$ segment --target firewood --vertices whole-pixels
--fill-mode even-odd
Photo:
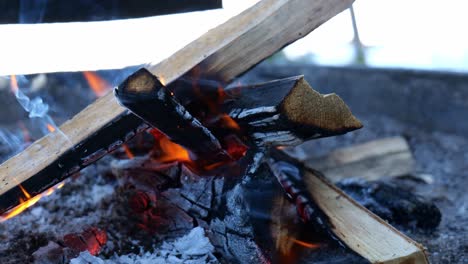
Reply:
[[[302,174],[302,181],[305,187],[301,190],[292,191],[287,190],[288,193],[297,193],[296,202],[302,196],[301,208],[305,208],[309,205],[314,204],[318,207],[320,215],[313,212],[309,217],[312,221],[317,220],[321,226],[323,219],[322,213],[326,218],[326,223],[335,236],[348,247],[372,263],[429,263],[422,246],[400,232],[383,220],[359,204],[330,182],[319,172],[310,168],[306,168],[298,161],[282,152],[280,162],[288,163],[299,168]],[[292,184],[292,187],[299,186]],[[308,201],[309,197],[313,201]],[[278,179],[284,181],[287,179]],[[284,188],[284,182],[281,183]],[[303,212],[307,213],[307,209]]]
[[[228,113],[230,117],[234,119],[243,132],[253,140],[257,146],[264,147],[268,145],[295,146],[306,140],[343,134],[347,132],[361,128],[362,124],[353,115],[342,99],[335,94],[322,95],[311,88],[302,75],[253,85],[241,86],[236,86],[223,90],[220,83],[202,79],[199,84],[195,79],[180,78],[167,87],[182,104],[192,113],[204,116],[210,111]],[[207,124],[213,131],[215,135],[220,128],[215,126],[211,127]],[[195,82],[199,89],[193,86]]]
[[[115,94],[121,103],[142,119],[168,136],[172,141],[185,147],[196,155],[196,160],[204,163],[209,161],[212,164],[217,162],[231,160],[229,156],[222,148],[220,143],[217,138],[181,105],[168,89],[165,88],[154,75],[150,74],[147,70],[141,69],[132,75],[115,90]]]
[[[166,85],[190,71],[189,75],[197,75],[201,77],[216,77],[218,81],[228,82],[286,45],[302,37],[349,6],[354,0],[323,0],[310,2],[306,0],[264,0],[223,24],[208,32],[167,59],[157,64],[150,64],[146,67]],[[82,156],[76,155],[76,150],[88,153],[88,161],[97,160],[109,148],[109,142],[89,142],[91,150],[81,147],[92,134],[100,133],[113,122],[125,122],[121,120],[134,118],[117,101],[112,94],[107,94],[86,108],[69,121],[63,124],[60,129],[38,140],[25,150],[7,161],[0,166],[0,212],[4,212],[20,203],[19,198],[23,196],[19,183],[32,195],[37,195],[72,173],[73,171],[62,172],[63,160],[80,160]],[[118,145],[120,139],[110,145]],[[291,16],[291,9],[296,13]],[[90,163],[80,162],[85,165]]]
[[[327,178],[334,182],[350,177],[368,180],[369,181],[377,180],[383,177],[397,177],[411,174],[414,170],[415,161],[407,142],[403,137],[390,137],[348,147],[338,149],[324,156],[303,161],[307,166],[323,172]]]
[[[228,98],[223,108],[242,128],[247,130],[247,134],[260,146],[295,146],[306,140],[323,137],[342,134],[362,127],[362,124],[353,115],[342,99],[335,94],[322,95],[311,88],[303,76],[298,76],[251,86],[233,88],[226,91]]]

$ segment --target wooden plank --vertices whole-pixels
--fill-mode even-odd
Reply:
[[[389,137],[335,150],[324,156],[315,158],[307,159],[304,162],[306,166],[318,170],[325,174],[327,178],[334,182],[351,177],[364,179],[370,181],[377,180],[383,177],[397,177],[411,174],[414,170],[414,166],[415,162],[412,153],[406,140],[402,137]]]
[[[192,69],[191,75],[197,74],[201,76],[211,77],[216,76],[219,80],[227,82],[236,76],[244,72],[282,47],[304,36],[321,24],[351,5],[354,0],[264,0],[223,24],[207,33],[170,57],[160,63],[147,65],[148,69],[166,84],[173,81]],[[74,148],[82,143],[85,139],[101,130],[118,118],[125,114],[127,110],[120,106],[112,94],[107,94],[86,108],[61,126],[60,129],[38,140],[22,152],[0,165],[0,196],[11,190],[17,194],[12,196],[17,198],[21,191],[17,186],[45,170],[58,159],[67,153],[73,152]],[[59,180],[65,176],[59,175],[41,175]],[[44,186],[43,191],[52,186],[53,180],[49,186]],[[169,41],[162,36],[161,41]],[[0,208],[1,212],[9,208]]]
[[[403,234],[383,220],[359,204],[327,180],[319,173],[310,169],[305,169],[304,179],[308,192],[324,214],[328,216],[330,226],[334,234],[351,249],[372,263],[387,264],[424,264],[428,262],[422,245],[419,244]]]

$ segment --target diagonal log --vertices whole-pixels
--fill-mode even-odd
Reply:
[[[203,77],[216,77],[219,81],[228,82],[286,45],[302,37],[332,17],[350,6],[353,0],[264,0],[223,24],[210,31],[160,63],[147,65],[147,69],[166,84],[170,83],[186,73]],[[74,171],[61,171],[63,165],[60,161],[73,158],[77,152],[89,153],[87,159],[91,162],[101,157],[110,146],[99,142],[90,143],[85,140],[96,133],[101,133],[113,122],[136,123],[135,131],[140,124],[119,104],[112,94],[108,94],[89,106],[59,128],[60,130],[43,137],[22,152],[0,165],[0,213],[20,204],[18,198],[24,196],[20,184],[33,196],[38,194],[70,175]],[[132,136],[126,132],[121,135],[125,138]],[[90,149],[82,148],[88,142]],[[120,139],[111,146],[118,146]]]

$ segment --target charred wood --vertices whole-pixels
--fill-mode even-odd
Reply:
[[[295,173],[290,173],[290,165],[297,166],[301,171],[302,181],[306,193],[311,199],[311,200],[327,218],[327,222],[331,232],[344,244],[349,248],[372,263],[403,263],[410,260],[414,263],[428,263],[424,250],[421,246],[394,228],[359,204],[331,183],[319,172],[306,167],[298,161],[284,152],[277,150],[273,150],[272,153],[276,160],[281,160],[289,164],[283,171],[289,181],[294,182],[294,177]],[[281,179],[279,180],[286,192],[295,193],[288,190],[290,185],[294,186]]]
[[[384,181],[369,182],[361,180],[343,180],[336,185],[365,207],[389,222],[408,227],[416,227],[426,229],[435,229],[439,224],[441,220],[441,212],[433,202],[419,195],[412,190],[400,186],[395,183]]]
[[[214,163],[222,161],[230,160],[229,156],[222,148],[218,140],[207,128],[203,126],[199,120],[192,116],[160,82],[157,78],[145,69],[141,69],[132,75],[115,90],[115,94],[119,100],[121,104],[129,109],[143,120],[167,135],[172,141],[181,145],[193,152],[196,156],[197,161]]]
[[[223,106],[224,111],[228,113],[232,118],[238,122],[241,128],[246,130],[248,135],[260,146],[295,146],[306,140],[342,134],[362,127],[361,123],[356,119],[343,101],[335,94],[322,95],[312,89],[302,76],[298,76],[256,85],[232,88],[226,90],[227,98]]]

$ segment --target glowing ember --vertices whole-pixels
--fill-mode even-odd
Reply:
[[[240,130],[240,126],[228,115],[226,114],[222,114],[220,117],[220,126],[222,127],[229,128],[233,130],[238,131]]]
[[[122,145],[124,150],[126,154],[129,159],[133,159],[134,158],[134,154],[132,152],[129,148],[127,144],[124,144]]]
[[[106,81],[97,75],[96,73],[84,71],[83,74],[90,87],[98,98],[104,95],[111,89],[111,85]]]
[[[40,194],[33,197],[26,191],[22,185],[18,185],[22,192],[23,192],[24,198],[20,198],[20,204],[6,213],[0,216],[0,222],[3,222],[14,217],[18,215],[28,208],[32,206],[36,203],[43,197],[51,195],[54,191],[63,187],[64,183],[62,182],[55,186],[50,188],[44,192]]]
[[[56,129],[52,124],[48,123],[46,126],[49,132],[54,132]]]

